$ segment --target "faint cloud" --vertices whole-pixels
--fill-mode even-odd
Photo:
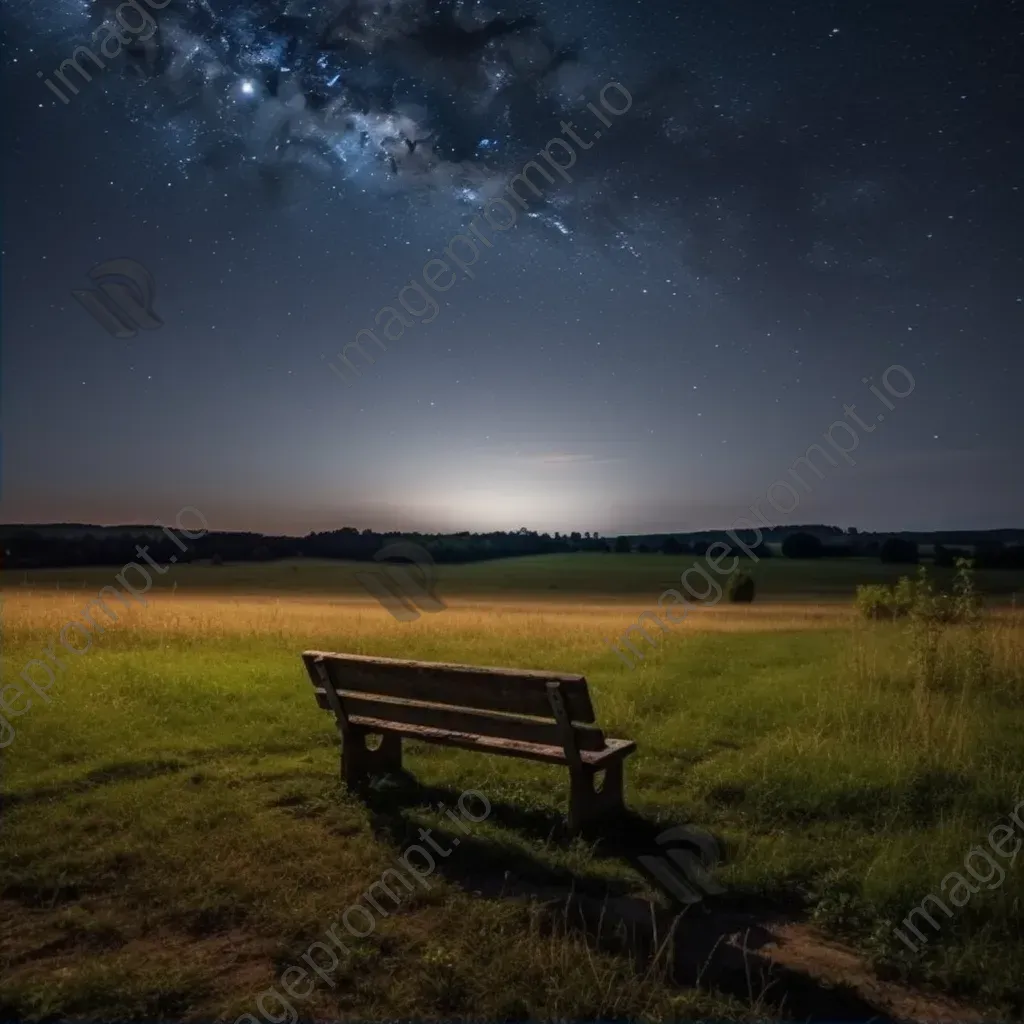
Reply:
[[[591,462],[595,461],[593,455],[580,453],[549,453],[534,457],[544,463],[548,463],[563,464],[568,463]]]
[[[594,466],[615,463],[623,461],[622,457],[612,456],[604,457],[589,453],[563,452],[544,452],[532,454],[522,454],[517,452],[515,456],[520,462],[536,465],[556,465],[560,466],[575,465],[589,465]]]

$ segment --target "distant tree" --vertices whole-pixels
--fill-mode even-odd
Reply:
[[[632,547],[629,538],[624,536],[620,536],[616,538],[614,546],[615,553],[631,553]]]
[[[821,540],[815,535],[803,532],[795,532],[786,536],[782,543],[782,553],[784,557],[795,559],[812,559],[821,557],[824,549]]]
[[[953,553],[945,546],[937,543],[934,547],[934,565],[937,567],[952,568],[955,562]]]
[[[891,564],[915,564],[919,562],[919,551],[918,546],[915,542],[899,537],[889,537],[882,544],[879,551],[879,558],[881,562]]]
[[[975,546],[973,562],[976,568],[985,569],[1019,569],[1024,568],[1024,548],[1020,545],[1007,545],[999,542],[987,540]]]
[[[850,536],[858,536],[858,529],[852,526],[847,529],[847,534]]]
[[[679,541],[673,536],[669,536],[663,543],[661,549],[662,553],[669,555],[679,555],[683,553],[683,548]]]
[[[223,562],[222,556],[218,553],[216,553],[211,556],[210,562],[211,566],[221,566]]]

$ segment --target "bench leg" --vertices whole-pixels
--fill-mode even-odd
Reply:
[[[625,810],[623,788],[624,780],[623,759],[618,759],[603,770],[605,774],[603,786],[599,792],[595,787],[595,778],[598,772],[590,768],[571,769],[570,790],[569,826],[570,834],[575,835],[593,824],[620,816]]]
[[[381,734],[381,745],[375,751],[368,748],[366,741],[370,733],[351,728],[343,743],[341,757],[341,768],[342,780],[350,790],[359,790],[373,776],[398,773],[402,770],[401,736],[391,733]]]

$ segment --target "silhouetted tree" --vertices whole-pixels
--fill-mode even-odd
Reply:
[[[631,553],[632,547],[628,538],[624,536],[620,536],[616,538],[614,546],[615,553]]]

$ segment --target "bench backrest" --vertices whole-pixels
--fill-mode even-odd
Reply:
[[[335,691],[345,715],[561,747],[564,736],[552,710],[548,682],[556,682],[579,750],[601,750],[606,746],[602,731],[594,725],[595,715],[585,677],[576,674],[379,658],[309,650],[302,655],[320,708],[333,710],[321,677],[321,667]]]

